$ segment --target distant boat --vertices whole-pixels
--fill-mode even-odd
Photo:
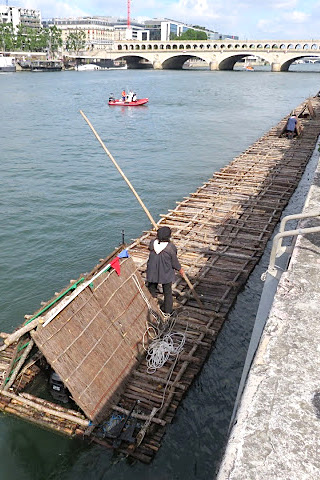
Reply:
[[[145,104],[148,102],[148,98],[138,99],[134,101],[125,101],[118,99],[113,98],[115,97],[110,97],[108,103],[108,105],[113,106],[140,106]]]
[[[99,70],[103,69],[98,65],[94,64],[85,64],[81,65],[77,65],[75,68],[75,70],[80,71],[86,71]]]
[[[15,58],[9,57],[5,57],[1,56],[0,59],[0,72],[14,72],[16,71]]]
[[[245,70],[252,71],[254,71],[254,67],[250,65],[247,65],[245,68]]]
[[[107,70],[118,70],[123,69],[121,70],[126,69],[127,69],[127,65],[123,65],[125,66],[117,67],[106,67]]]
[[[63,67],[63,63],[61,61],[55,60],[36,60],[32,61],[28,60],[26,61],[20,61],[18,62],[22,70],[37,72],[59,71],[61,71]]]
[[[103,70],[112,70],[127,69],[127,65],[120,67],[102,67],[96,64],[83,64],[81,65],[77,65],[75,68],[75,70],[80,71],[84,71]]]

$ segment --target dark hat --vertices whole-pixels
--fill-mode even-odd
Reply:
[[[171,236],[171,230],[169,227],[165,226],[160,228],[159,229],[157,232],[157,237],[160,242],[163,241],[169,241],[169,240]]]

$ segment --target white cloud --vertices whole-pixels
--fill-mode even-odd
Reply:
[[[295,11],[285,14],[284,17],[287,21],[291,21],[295,23],[303,23],[307,21],[311,15],[304,12],[299,11],[295,10]]]
[[[88,11],[71,2],[64,1],[46,0],[22,0],[18,3],[25,8],[36,9],[40,10],[43,18],[60,17],[74,17],[86,15],[88,14]]]
[[[296,6],[297,6],[298,2],[298,0],[284,0],[286,1],[275,2],[275,4],[271,6],[276,9],[291,9]]]

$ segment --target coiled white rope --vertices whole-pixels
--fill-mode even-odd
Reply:
[[[147,305],[150,313],[155,318],[157,325],[153,326],[147,325],[147,327],[143,337],[143,346],[147,352],[146,356],[147,364],[147,372],[151,374],[164,365],[168,360],[170,356],[178,356],[181,351],[182,351],[186,338],[185,334],[180,332],[173,333],[172,330],[175,322],[173,317],[163,325],[167,327],[164,336],[160,326],[161,321],[158,314],[152,310],[152,306],[145,295],[136,276],[133,273],[132,277],[143,299]],[[147,336],[154,339],[147,349],[145,347],[145,337]]]
[[[151,343],[147,351],[146,359],[147,361],[147,372],[151,374],[161,367],[166,363],[170,356],[176,356],[182,351],[185,341],[185,334],[181,333],[168,333],[162,337],[155,340]]]

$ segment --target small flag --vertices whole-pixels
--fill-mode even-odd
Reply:
[[[123,250],[119,253],[118,258],[129,258],[129,254],[127,250],[128,249],[125,249]]]
[[[120,268],[119,257],[114,258],[110,263],[110,266],[115,270],[118,275],[120,275]]]

